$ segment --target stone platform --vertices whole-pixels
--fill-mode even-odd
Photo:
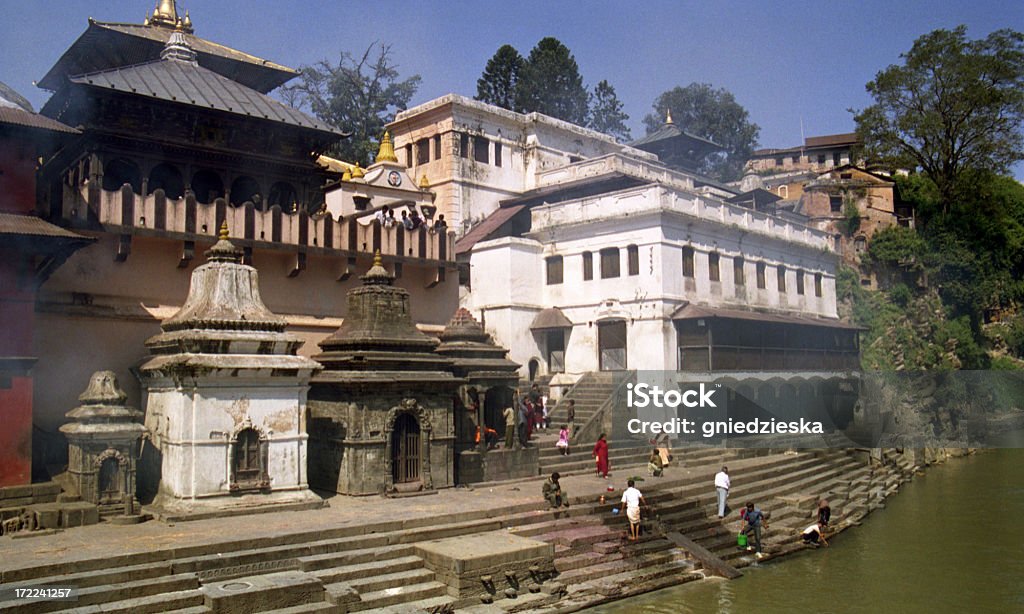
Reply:
[[[424,560],[426,567],[435,573],[437,580],[448,585],[448,594],[459,599],[487,593],[505,595],[505,591],[525,592],[530,585],[538,586],[554,573],[554,544],[512,534],[507,531],[496,531],[423,542],[416,545],[417,554]]]

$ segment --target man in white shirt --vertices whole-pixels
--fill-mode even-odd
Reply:
[[[636,541],[639,537],[640,519],[640,505],[647,505],[641,493],[634,485],[634,480],[630,479],[627,483],[628,488],[623,492],[622,503],[626,509],[626,514],[630,524],[629,531],[630,529],[629,540]]]
[[[731,483],[728,473],[727,467],[723,466],[720,472],[716,474],[714,481],[717,494],[718,508],[718,518],[723,519],[725,515],[726,502]]]

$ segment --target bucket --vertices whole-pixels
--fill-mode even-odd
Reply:
[[[741,532],[737,536],[737,546],[741,548],[745,548],[748,544],[747,535]]]

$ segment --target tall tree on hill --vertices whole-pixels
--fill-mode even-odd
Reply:
[[[516,90],[515,107],[524,112],[538,112],[580,125],[586,125],[588,114],[588,94],[580,75],[578,65],[567,47],[555,38],[547,37],[537,43],[530,53],[522,68]]]
[[[372,162],[385,124],[393,120],[397,112],[405,109],[418,88],[421,79],[418,74],[400,81],[397,66],[391,58],[391,45],[372,43],[359,58],[343,51],[336,66],[325,59],[311,66],[302,66],[298,84],[282,89],[282,97],[287,103],[308,109],[317,117],[335,127],[352,133],[351,137],[340,142],[330,153],[347,161],[365,165]]]
[[[965,187],[963,180],[977,171],[1003,173],[1024,156],[1024,34],[1006,29],[993,32],[981,40],[967,40],[965,26],[951,30],[936,30],[917,39],[910,50],[902,55],[903,65],[890,65],[865,86],[876,102],[855,115],[858,133],[870,158],[890,163],[895,168],[922,169],[938,188],[943,212],[948,212]]]
[[[477,95],[474,99],[513,111],[519,111],[516,105],[516,92],[524,62],[523,58],[515,48],[505,43],[487,63],[483,73],[477,82]]]
[[[590,115],[588,127],[599,132],[612,136],[621,142],[630,140],[630,130],[624,122],[630,118],[622,109],[624,104],[617,98],[615,90],[606,80],[601,80],[595,88],[591,98]]]
[[[648,134],[655,132],[663,126],[669,109],[675,123],[686,132],[713,141],[725,149],[724,155],[708,156],[698,170],[710,177],[723,181],[732,181],[741,177],[744,164],[750,157],[756,144],[760,129],[758,125],[750,122],[748,113],[735,99],[732,93],[723,88],[717,89],[706,83],[692,83],[685,87],[676,87],[661,94],[654,102],[655,113],[645,116],[644,121]]]

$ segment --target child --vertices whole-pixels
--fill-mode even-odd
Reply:
[[[562,425],[556,446],[560,451],[562,455],[569,455],[569,434],[567,425]]]

